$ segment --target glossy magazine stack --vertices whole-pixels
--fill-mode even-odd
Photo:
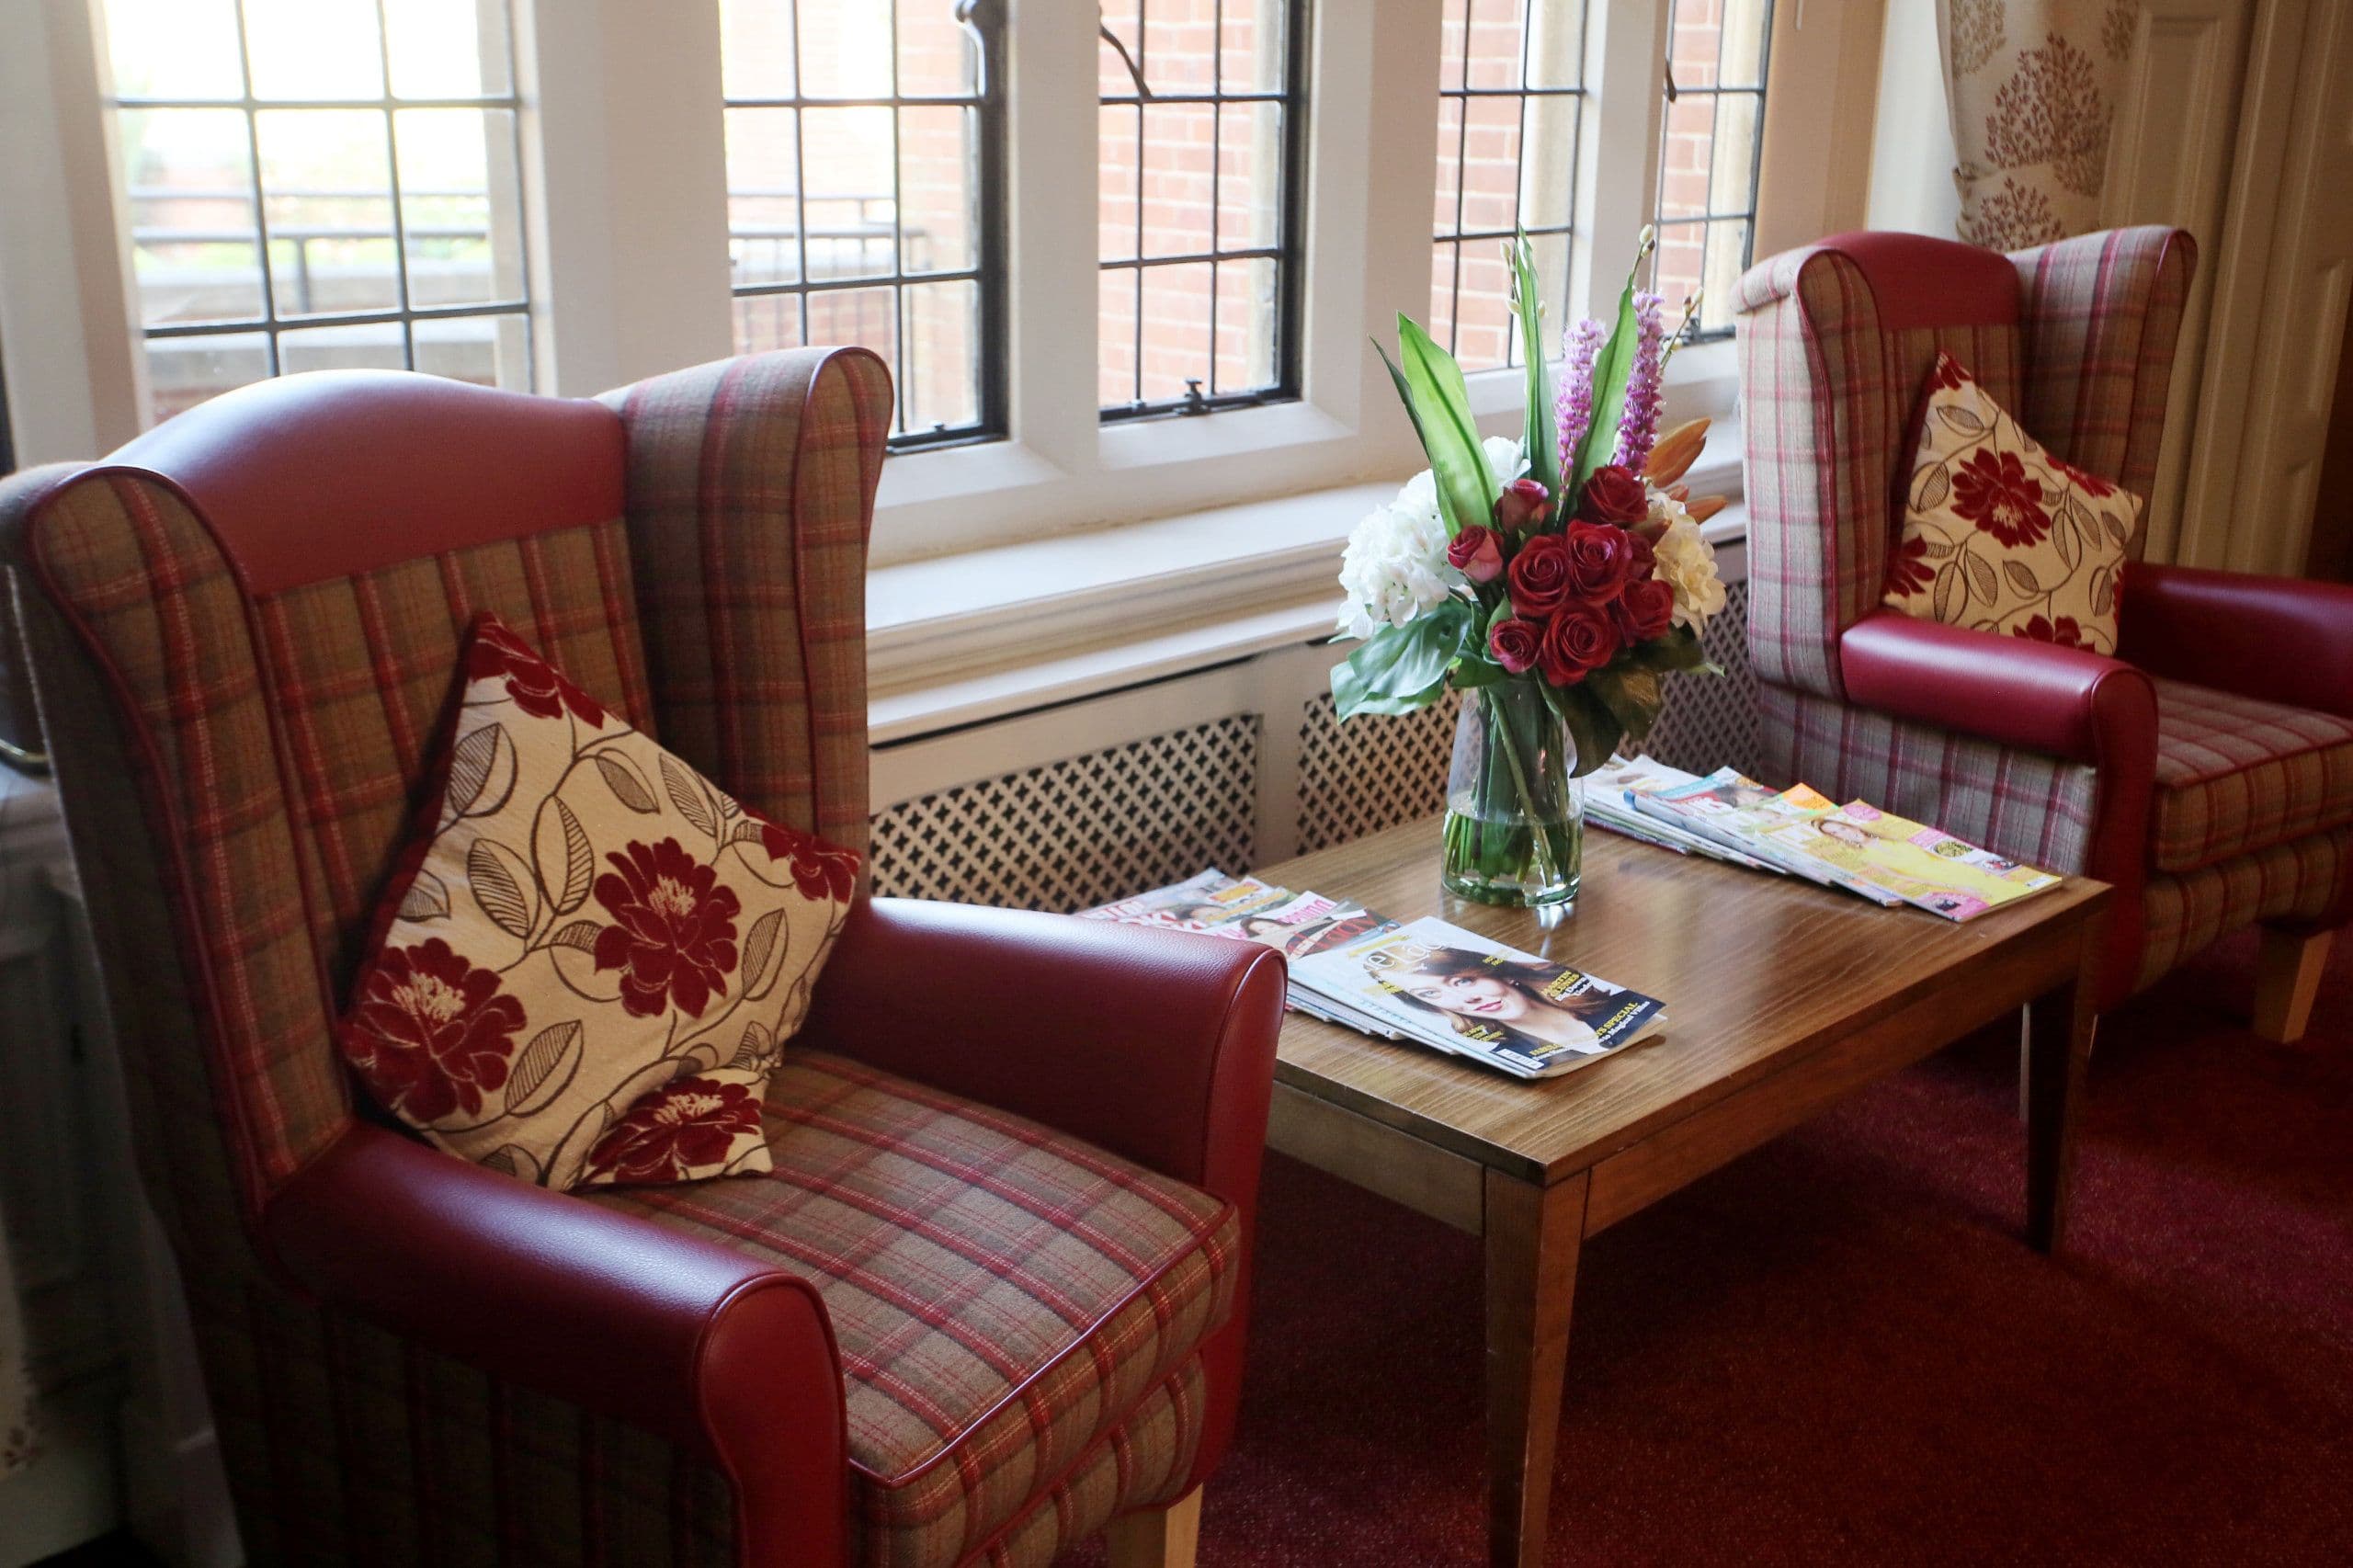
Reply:
[[[1658,1034],[1668,1022],[1663,1003],[1432,918],[1404,925],[1353,903],[1210,870],[1175,885],[1083,913],[1082,917],[1171,927],[1271,946],[1290,957],[1290,1006],[1308,1015],[1387,1039],[1413,1041],[1526,1078],[1549,1077],[1585,1065]]]
[[[1961,922],[2060,883],[2057,875],[2017,863],[1936,828],[1902,818],[1859,801],[1840,805],[1803,784],[1778,792],[1727,767],[1701,778],[1643,757],[1613,761],[1589,777],[1586,810],[1596,824],[1682,853],[1702,854],[1753,869],[1792,875],[1850,892],[1884,906],[1911,905]]]

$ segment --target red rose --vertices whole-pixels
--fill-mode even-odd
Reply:
[[[556,670],[500,622],[489,619],[479,626],[468,657],[468,674],[470,681],[505,676],[507,696],[526,712],[540,718],[559,718],[566,708],[591,728],[602,728],[607,714],[601,704]]]
[[[1574,521],[1564,535],[1571,585],[1578,595],[1596,603],[1605,603],[1615,596],[1630,578],[1634,562],[1632,536],[1618,525]]]
[[[1626,531],[1630,543],[1631,564],[1629,574],[1630,581],[1637,581],[1652,576],[1655,568],[1655,552],[1654,541],[1640,532],[1631,528]]]
[[[1671,585],[1654,577],[1629,583],[1619,598],[1610,607],[1611,617],[1623,642],[1630,645],[1649,641],[1665,633],[1672,624],[1674,593]]]
[[[1474,584],[1483,585],[1492,582],[1503,573],[1504,563],[1499,541],[1495,531],[1483,526],[1472,525],[1463,528],[1448,546],[1447,562]]]
[[[1543,630],[1536,623],[1519,618],[1506,618],[1495,623],[1489,632],[1488,643],[1490,653],[1507,672],[1516,675],[1523,673],[1538,663]]]
[[[2086,647],[2078,620],[2072,617],[2058,617],[2055,622],[2035,614],[2023,625],[2013,628],[2012,634],[2017,637],[2068,647]]]
[[[1540,646],[1539,662],[1545,678],[1555,686],[1571,686],[1612,659],[1620,648],[1620,635],[1608,612],[1597,606],[1572,605],[1554,619],[1547,628]]]
[[[1494,507],[1494,518],[1496,528],[1507,534],[1524,531],[1535,526],[1550,512],[1551,494],[1540,483],[1529,478],[1522,478],[1504,486]]]
[[[1509,596],[1515,612],[1525,619],[1543,619],[1563,604],[1570,589],[1570,568],[1567,548],[1560,535],[1540,535],[1529,540],[1511,562],[1508,571]]]
[[[1892,593],[1908,595],[1928,589],[1934,585],[1935,570],[1927,564],[1927,542],[1925,537],[1916,536],[1904,540],[1890,559],[1887,571],[1887,589]]]
[[[631,1016],[654,1017],[672,1002],[691,1017],[699,1017],[710,994],[725,993],[724,978],[738,963],[734,920],[742,906],[733,890],[717,884],[714,868],[695,861],[672,837],[654,846],[632,841],[625,852],[607,855],[618,870],[598,876],[593,893],[618,923],[600,931],[594,950],[596,971],[623,970],[620,998]]]
[[[772,860],[784,860],[801,892],[807,898],[846,902],[849,901],[860,858],[855,852],[830,845],[813,835],[773,823],[762,823],[762,843]]]
[[[640,1098],[591,1150],[588,1170],[622,1184],[686,1180],[695,1170],[724,1163],[739,1136],[759,1132],[761,1107],[744,1085],[692,1077],[677,1080]]]
[[[505,1085],[517,1034],[527,1023],[520,1001],[500,993],[500,976],[493,970],[475,968],[437,937],[418,946],[387,949],[369,974],[342,1033],[346,1055],[383,1106],[417,1122],[434,1123],[462,1108],[470,1116],[482,1110],[483,1091]]]
[[[2045,495],[2039,482],[2027,473],[2017,454],[1981,449],[1954,472],[1954,508],[1961,516],[2009,547],[2018,548],[2039,543],[2047,535],[2051,521],[2043,506]]]
[[[1649,508],[1647,491],[1642,480],[1630,470],[1619,464],[1605,464],[1596,469],[1586,483],[1576,515],[1589,522],[1624,526],[1646,519]]]

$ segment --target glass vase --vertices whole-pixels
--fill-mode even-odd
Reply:
[[[1449,892],[1478,903],[1568,913],[1579,891],[1583,833],[1583,782],[1572,777],[1577,762],[1574,741],[1532,679],[1514,678],[1463,693],[1448,784],[1441,882]]]

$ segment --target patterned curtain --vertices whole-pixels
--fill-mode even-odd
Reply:
[[[2142,0],[1938,0],[1939,28],[1958,164],[1953,175],[1961,196],[1960,239],[2004,252],[2035,246],[2097,229],[2111,121],[2137,26]]]

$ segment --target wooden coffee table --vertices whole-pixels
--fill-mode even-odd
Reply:
[[[1665,999],[1672,1020],[1664,1037],[1549,1082],[1529,1084],[1422,1048],[1376,1040],[1291,1013],[1283,1026],[1268,1138],[1272,1148],[1485,1239],[1490,1562],[1503,1568],[1541,1563],[1576,1273],[1583,1241],[1873,1082],[2030,1003],[2025,1073],[2026,1239],[2046,1252],[2058,1243],[2063,1217],[2075,1106],[2090,1043],[2091,959],[2110,890],[2084,878],[1963,925],[1588,830],[1582,892],[1574,917],[1547,931],[1531,914],[1470,903],[1445,894],[1438,882],[1439,824],[1435,818],[1259,870],[1269,882],[1354,899],[1401,921],[1430,915]]]

